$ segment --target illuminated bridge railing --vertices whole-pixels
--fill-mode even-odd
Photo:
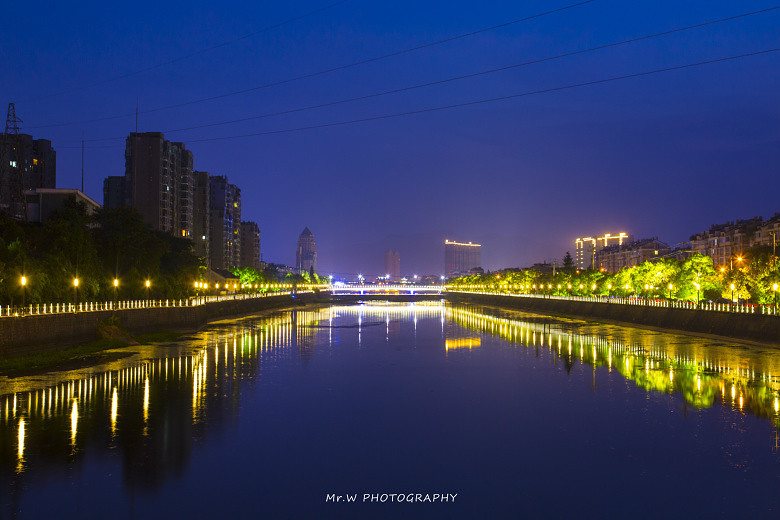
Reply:
[[[718,312],[727,312],[741,314],[751,314],[779,316],[780,314],[777,305],[735,304],[709,302],[701,302],[697,303],[679,300],[674,300],[655,298],[607,296],[598,296],[552,295],[521,293],[504,290],[470,290],[459,287],[447,287],[446,292],[450,293],[473,294],[525,298],[546,299],[628,305],[682,309]]]
[[[23,306],[0,305],[0,318],[17,317],[40,315],[109,311],[172,307],[194,307],[216,302],[227,301],[259,299],[274,296],[291,295],[291,290],[262,293],[240,293],[220,295],[198,296],[180,299],[156,299],[101,301],[91,301],[75,303],[63,303],[31,304]],[[307,289],[295,290],[294,294],[302,294],[310,293],[314,291]]]
[[[364,284],[360,285],[332,285],[327,289],[333,294],[413,294],[441,294],[445,288],[440,285],[404,285],[400,284],[396,285],[383,285]]]

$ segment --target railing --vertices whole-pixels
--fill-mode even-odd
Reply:
[[[598,296],[552,295],[521,293],[504,290],[489,291],[485,290],[471,290],[460,288],[448,287],[446,292],[457,293],[491,295],[500,295],[513,297],[547,299],[629,305],[633,305],[719,312],[725,312],[743,314],[755,314],[776,316],[780,315],[777,305],[734,304],[709,302],[701,302],[697,303],[678,300],[673,300],[654,298],[606,296]]]
[[[263,293],[239,293],[223,295],[201,296],[196,296],[180,299],[117,300],[112,301],[68,303],[31,304],[23,306],[0,305],[0,318],[55,314],[108,311],[171,307],[193,307],[215,302],[237,300],[255,299],[283,295],[312,293],[312,290],[304,289],[293,291],[279,291]]]

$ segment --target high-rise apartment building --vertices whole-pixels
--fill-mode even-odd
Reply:
[[[466,275],[473,269],[481,266],[481,245],[470,242],[467,243],[447,240],[445,240],[445,275],[448,277]]]
[[[583,270],[592,268],[595,264],[595,257],[597,252],[603,248],[626,243],[633,241],[633,236],[623,232],[614,235],[609,232],[600,237],[593,237],[577,238],[575,241],[575,253],[574,262],[576,267]]]
[[[56,189],[56,152],[52,147],[50,141],[45,139],[34,139],[31,135],[23,134],[4,134],[0,135],[0,157],[4,161],[0,168],[0,210],[18,218],[24,218],[26,212],[24,192],[37,189]]]
[[[129,201],[127,197],[126,176],[110,176],[104,179],[103,190],[103,207],[107,209],[113,209],[118,207],[129,206]]]
[[[126,142],[125,158],[126,196],[129,204],[140,213],[144,221],[153,228],[181,237],[191,237],[193,233],[193,157],[191,152],[185,149],[184,144],[166,141],[161,132],[147,132],[145,133],[131,133]]]
[[[260,230],[257,223],[250,221],[241,221],[241,228],[240,236],[241,244],[241,267],[248,267],[260,270],[260,249],[261,245],[260,236]]]
[[[194,183],[193,192],[193,229],[192,238],[194,250],[197,255],[205,260],[207,265],[210,265],[211,260],[210,255],[210,175],[206,172],[195,171],[193,174]]]
[[[209,180],[210,198],[209,212],[210,230],[210,248],[211,268],[216,269],[228,269],[240,266],[241,260],[240,224],[241,220],[241,193],[239,188],[229,182],[225,176],[211,176]]]
[[[391,281],[398,281],[401,279],[400,270],[400,255],[398,251],[394,250],[387,250],[384,254],[384,273],[388,276]]]
[[[312,233],[307,226],[300,235],[297,243],[296,254],[296,271],[300,274],[311,271],[317,272],[317,260],[316,243]]]

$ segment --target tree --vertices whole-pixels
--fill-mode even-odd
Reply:
[[[567,251],[563,259],[563,270],[570,271],[574,268],[574,265],[573,260],[570,254],[571,253]]]

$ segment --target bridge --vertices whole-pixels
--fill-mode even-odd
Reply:
[[[328,286],[328,291],[335,295],[415,295],[419,294],[430,295],[441,294],[446,288],[442,285],[406,285],[402,284],[382,285],[369,284],[347,285],[334,285]]]

